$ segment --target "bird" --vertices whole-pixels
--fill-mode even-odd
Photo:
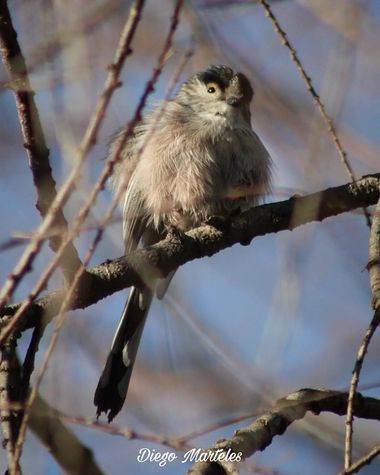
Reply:
[[[169,232],[183,233],[215,217],[226,219],[255,205],[270,192],[272,172],[272,160],[265,146],[252,128],[250,107],[254,92],[250,81],[244,74],[224,65],[211,65],[184,81],[173,98],[157,106],[143,117],[123,149],[112,179],[115,192],[123,196],[123,235],[126,256],[140,245],[146,247],[159,241]],[[98,418],[104,411],[110,423],[124,405],[139,344],[153,295],[163,298],[174,271],[167,278],[151,282],[144,282],[143,286],[131,288],[94,396]],[[114,137],[110,146],[110,153],[117,147],[125,130],[123,127]]]

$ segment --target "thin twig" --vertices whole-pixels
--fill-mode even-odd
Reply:
[[[52,410],[51,417],[55,417],[70,424],[74,424],[101,431],[111,435],[126,437],[129,440],[137,440],[165,446],[178,452],[186,452],[196,447],[192,444],[188,444],[184,437],[174,437],[161,434],[152,433],[137,431],[131,428],[118,426],[114,424],[101,422],[102,421],[85,418],[64,413],[56,410]],[[252,468],[254,469],[254,473],[265,475],[275,475],[274,471],[255,464]],[[280,473],[276,471],[277,475]]]
[[[317,390],[306,388],[291,394],[277,402],[273,410],[264,414],[248,427],[237,430],[230,439],[224,439],[218,442],[211,448],[203,450],[209,455],[218,451],[226,453],[241,454],[241,461],[258,451],[262,451],[271,444],[275,435],[282,435],[292,423],[305,417],[308,411],[318,415],[322,412],[331,412],[338,415],[345,415],[347,408],[348,393],[329,390]],[[354,406],[355,416],[367,419],[380,420],[380,401],[374,398],[364,397],[357,393],[355,397]],[[196,463],[188,473],[192,475],[205,475],[210,468],[210,462]],[[224,469],[224,463],[219,463],[222,469]],[[228,466],[224,473],[228,473]]]
[[[379,324],[379,315],[375,313],[374,317],[368,327],[358,352],[356,359],[350,386],[347,411],[346,422],[345,450],[344,465],[346,470],[352,463],[352,446],[353,424],[353,419],[354,413],[353,408],[353,404],[357,390],[360,374],[367,351],[372,338]]]
[[[158,111],[157,117],[136,154],[136,161],[140,158],[144,150],[154,134],[159,123],[159,119],[164,111],[166,107],[167,102],[173,91],[185,66],[193,54],[192,48],[189,48],[185,53],[174,72],[172,78],[166,91],[164,99]],[[92,243],[92,248],[95,250],[102,238],[105,228],[112,220],[114,211],[119,206],[123,194],[128,184],[128,176],[124,175],[121,183],[119,184],[118,189],[105,216],[99,226]],[[147,91],[151,90],[152,80],[156,81],[164,65],[167,60],[172,44],[173,35],[177,27],[178,17],[183,1],[177,1],[173,15],[170,30],[162,52],[159,58],[157,66],[152,77],[147,86]],[[137,122],[135,122],[140,113],[140,111],[131,123],[123,133],[125,137],[129,137],[133,132],[134,127]],[[116,152],[116,156],[120,156],[124,147],[118,144]],[[80,229],[80,223],[77,228]]]
[[[127,57],[131,52],[130,46],[135,34],[141,15],[145,0],[136,0],[131,8],[120,38],[115,55],[114,61],[108,68],[108,73],[105,85],[102,93],[99,99],[94,113],[91,118],[78,152],[75,164],[69,176],[58,192],[44,220],[38,228],[35,233],[32,240],[24,251],[13,271],[8,277],[0,293],[0,308],[8,301],[25,273],[31,268],[31,264],[41,248],[46,236],[54,222],[55,216],[58,210],[62,209],[70,195],[80,174],[86,158],[90,150],[95,144],[98,131],[103,120],[111,98],[113,93],[121,84],[119,80],[119,76],[122,68]]]
[[[348,403],[346,422],[345,451],[344,464],[345,471],[352,465],[352,449],[353,427],[353,402],[359,381],[360,374],[368,347],[373,336],[380,322],[380,198],[375,209],[374,217],[369,240],[369,262],[367,267],[369,272],[371,291],[372,289],[372,301],[375,311],[374,315],[364,337],[358,352],[352,377],[350,387]]]
[[[71,19],[63,24],[57,23],[52,31],[50,31],[48,36],[45,34],[43,40],[25,51],[25,55],[28,59],[28,67],[29,73],[34,72],[39,66],[44,65],[49,61],[53,61],[59,50],[69,46],[81,36],[87,33],[91,34],[97,28],[105,22],[111,16],[118,13],[126,6],[119,0],[109,0],[103,3],[93,2],[88,2],[85,9],[80,12],[80,16]],[[3,88],[13,88],[13,84],[5,81],[0,83],[0,90]]]
[[[38,395],[32,407],[29,425],[30,429],[39,439],[56,461],[60,465],[67,475],[76,475],[85,473],[87,475],[102,475],[103,473],[96,463],[94,456],[91,450],[83,444],[71,430],[63,424],[64,414],[51,407],[45,400]],[[18,412],[24,410],[24,404],[12,402],[8,403],[3,402],[0,406],[0,411],[9,411]],[[67,422],[72,423],[76,422],[68,417]]]
[[[355,175],[340,141],[335,127],[312,83],[311,79],[307,74],[295,50],[289,41],[285,32],[281,27],[278,21],[266,0],[259,0],[259,2],[274,25],[276,31],[280,36],[292,59],[295,63],[313,98],[326,124],[338,152],[340,159],[344,165],[348,175],[353,182],[355,179]],[[346,470],[351,465],[352,451],[353,415],[353,402],[357,388],[360,374],[365,356],[372,337],[379,323],[380,314],[376,312],[367,330],[358,353],[351,381],[348,403],[346,422],[345,455],[345,460],[344,465]],[[366,208],[362,208],[366,219],[367,224],[371,229],[371,218]],[[375,257],[379,261],[380,253]]]
[[[131,9],[120,37],[113,64],[109,66],[109,71],[103,91],[98,101],[95,112],[91,118],[81,145],[77,161],[69,177],[58,193],[56,199],[44,221],[38,228],[14,270],[8,278],[0,294],[0,308],[11,296],[22,276],[40,249],[51,228],[54,209],[59,209],[65,202],[74,186],[89,150],[94,145],[99,128],[104,117],[112,95],[116,88],[120,86],[119,75],[126,58],[130,52],[130,45],[140,18],[145,0],[136,0],[134,5]],[[70,229],[57,252],[51,265],[46,268],[43,276],[40,280],[41,285],[37,284],[29,294],[15,321],[15,326],[19,323],[25,310],[40,292],[56,268],[65,248],[73,238],[76,230]],[[3,342],[11,334],[14,328],[12,325],[7,325],[2,332],[0,338]]]
[[[258,416],[257,412],[252,413],[228,418],[224,420],[219,421],[202,428],[186,434],[178,438],[180,441],[185,443],[186,442],[193,439],[209,433],[224,427],[238,423]]]
[[[380,445],[376,445],[373,449],[354,463],[347,468],[338,474],[341,475],[348,475],[356,473],[362,468],[366,465],[369,465],[375,457],[377,457],[380,453]]]
[[[17,39],[17,34],[13,27],[12,20],[6,1],[1,1],[0,6],[0,48],[4,64],[11,80],[25,148],[29,159],[29,163],[37,193],[37,202],[36,206],[43,219],[48,212],[51,203],[56,196],[56,184],[52,174],[47,146],[38,111],[34,99],[35,92],[31,89],[26,63]],[[74,246],[71,242],[67,247],[61,259],[61,266],[65,279],[69,282],[80,264],[80,259]],[[61,236],[67,231],[68,225],[63,213],[62,209],[57,209],[52,226],[59,228],[61,234],[50,238],[50,247],[54,252],[58,249],[62,241]]]
[[[131,428],[118,426],[114,424],[107,423],[96,420],[70,415],[57,411],[57,416],[66,422],[100,430],[109,434],[118,435],[125,437],[130,440],[140,440],[166,446],[179,451],[187,450],[193,447],[185,442],[182,442],[178,437],[170,437],[163,435],[153,433],[141,432]]]
[[[173,37],[175,31],[177,26],[179,13],[183,0],[177,0],[167,39],[164,46],[152,75],[145,88],[135,112],[134,117],[124,132],[120,142],[107,161],[102,173],[92,190],[88,199],[78,214],[70,230],[67,234],[60,248],[51,262],[46,268],[40,279],[25,300],[12,321],[2,329],[0,336],[0,342],[5,340],[19,323],[29,307],[34,300],[45,287],[51,275],[52,275],[67,244],[79,233],[98,194],[103,188],[107,180],[112,173],[115,165],[121,155],[127,140],[133,132],[135,126],[141,118],[142,111],[149,95],[153,90],[154,85],[158,78],[171,50]],[[104,228],[111,220],[113,212],[119,201],[115,198],[112,203],[104,221],[99,227],[95,237],[91,246],[94,250],[102,237]],[[84,273],[85,265],[84,264],[78,278]]]
[[[287,35],[280,25],[276,17],[273,13],[270,6],[266,0],[258,0],[258,1],[264,9],[266,14],[273,24],[276,31],[279,35],[283,44],[288,50],[291,58],[296,65],[298,70],[308,89],[327,127],[329,133],[335,145],[340,159],[344,166],[349,177],[352,182],[356,180],[355,174],[345,152],[338,136],[337,131],[332,119],[326,111],[324,106],[317,92],[300,59],[299,58],[295,49],[288,40]],[[368,226],[371,227],[371,217],[366,208],[363,208],[364,215]]]
[[[179,19],[179,15],[183,4],[183,0],[176,0],[173,14],[171,18],[170,28],[152,75],[147,84],[138,104],[133,118],[123,132],[120,139],[110,157],[103,172],[95,185],[89,198],[78,215],[73,225],[72,229],[73,233],[77,232],[79,233],[86,218],[89,210],[95,200],[97,195],[103,188],[106,182],[113,172],[115,164],[119,161],[126,144],[133,133],[135,127],[141,119],[143,110],[146,104],[148,97],[153,90],[163,68],[170,56],[172,48],[174,34],[177,28]],[[120,202],[120,198],[124,188],[127,186],[127,180],[124,180],[112,202],[102,222],[98,228],[87,255],[87,262],[89,261],[102,238],[105,228],[112,219],[114,211]],[[184,56],[177,69],[174,73],[174,78],[167,90],[165,100],[169,97],[175,85],[182,70],[192,54],[191,48]],[[140,157],[144,149],[154,132],[154,126],[152,132],[147,136],[136,155],[137,160]],[[162,109],[166,106],[164,101]]]
[[[33,233],[19,232],[14,232],[9,238],[0,243],[0,252],[6,251],[15,247],[28,243],[33,237]],[[90,231],[97,230],[100,224],[94,221],[87,224],[81,228],[81,232],[86,232]],[[48,238],[62,233],[56,228],[52,228],[54,229],[50,229],[48,235],[45,237]],[[113,218],[108,224],[112,224],[117,223],[121,221],[121,217],[120,215]],[[281,195],[288,196],[292,193],[286,193],[281,191]],[[297,193],[295,191],[293,194]]]
[[[380,307],[380,200],[377,204],[374,215],[373,224],[370,235],[369,244],[369,259],[367,267],[368,273],[369,271],[370,286],[372,294],[372,306],[375,311],[379,311]]]

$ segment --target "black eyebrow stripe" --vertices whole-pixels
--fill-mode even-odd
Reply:
[[[208,71],[202,73],[198,76],[201,81],[205,84],[207,84],[211,82],[218,84],[221,88],[224,88],[226,85],[218,76],[210,72],[206,72]]]

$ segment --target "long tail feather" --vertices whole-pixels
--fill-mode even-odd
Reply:
[[[142,333],[151,302],[152,298],[152,292],[147,289],[142,291],[134,287],[132,287],[113,340],[112,346],[95,392],[94,403],[97,408],[97,418],[104,411],[107,415],[109,423],[116,416],[121,409],[125,401],[136,356]]]

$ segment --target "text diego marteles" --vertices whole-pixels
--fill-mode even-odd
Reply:
[[[231,451],[231,448],[226,451],[222,449],[216,449],[204,451],[204,450],[200,448],[189,450],[182,455],[181,463],[192,462],[220,462],[224,461],[235,462],[240,462],[242,458],[242,453],[240,452],[236,453]],[[141,463],[146,462],[152,462],[157,463],[159,467],[163,467],[168,463],[172,462],[178,459],[180,457],[174,452],[159,452],[154,449],[144,448],[140,448],[137,458],[137,461]]]

